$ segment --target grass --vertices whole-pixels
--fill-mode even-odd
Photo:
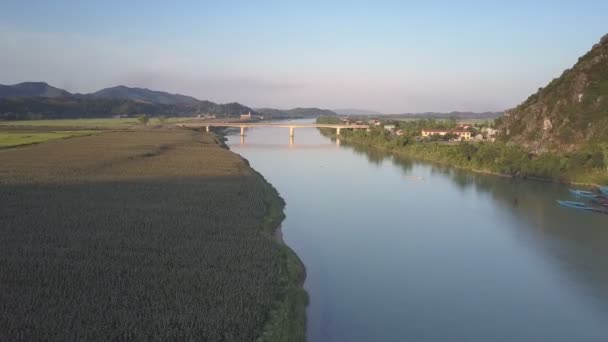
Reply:
[[[0,121],[0,127],[4,126],[7,127],[68,127],[91,128],[116,128],[127,127],[135,125],[139,125],[137,118],[97,118],[95,119],[60,119],[38,120],[5,121]],[[165,123],[173,123],[180,122],[192,119],[192,118],[177,117],[175,118],[167,118]],[[161,123],[158,118],[152,118],[148,124],[149,125],[156,125]]]
[[[20,149],[8,149],[0,153],[0,299],[0,340],[111,340],[186,341],[304,341],[304,317],[306,298],[301,286],[303,269],[294,253],[274,238],[272,234],[283,218],[283,203],[276,191],[239,156],[221,147],[216,136],[188,131],[138,130],[114,132],[49,142]]]
[[[26,132],[0,131],[0,148],[14,147],[18,146],[34,144],[56,139],[61,139],[94,134],[98,132],[93,130],[81,130],[79,131],[52,131],[42,132],[30,131]]]

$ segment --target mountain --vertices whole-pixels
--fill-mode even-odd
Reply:
[[[346,115],[365,116],[373,116],[384,115],[381,113],[376,111],[360,109],[346,108],[344,109],[333,109],[334,112],[340,115]]]
[[[72,94],[62,89],[53,87],[44,82],[24,82],[13,85],[0,85],[0,98],[17,97],[45,97],[50,98],[71,96]]]
[[[313,108],[296,108],[287,110],[268,108],[255,108],[257,113],[268,118],[288,118],[292,119],[301,118],[315,118],[321,116],[334,116],[338,114],[330,110],[325,109]]]
[[[563,152],[577,150],[601,142],[608,142],[608,35],[605,35],[591,50],[581,57],[573,67],[564,71],[561,76],[553,80],[545,87],[540,89],[516,108],[506,111],[504,116],[497,121],[497,127],[501,130],[503,139],[523,146],[533,152],[559,151]]]
[[[29,82],[16,85],[6,86],[0,85],[0,120],[55,118],[106,117],[119,116],[132,116],[144,113],[151,115],[180,116],[192,116],[198,114],[213,114],[219,117],[237,117],[241,114],[249,112],[256,114],[251,108],[237,103],[219,104],[209,101],[201,101],[192,97],[140,88],[132,88],[121,86],[104,89],[92,94],[71,94],[67,91],[52,87],[42,82]]]
[[[395,114],[386,116],[398,118],[423,118],[430,119],[428,118],[439,119],[446,119],[451,118],[464,120],[469,119],[495,119],[502,116],[504,112],[464,112],[455,111],[447,113],[433,112],[415,113]]]
[[[128,99],[140,102],[144,102],[167,105],[191,105],[199,103],[200,101],[192,97],[178,94],[172,94],[160,91],[155,91],[143,88],[132,88],[120,85],[115,87],[105,88],[90,95],[98,98],[121,99]]]

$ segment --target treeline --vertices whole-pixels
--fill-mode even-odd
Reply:
[[[315,108],[297,108],[285,110],[280,109],[266,108],[256,108],[256,112],[266,118],[294,119],[315,118],[322,116],[333,117],[337,118],[337,114],[330,110]]]
[[[386,130],[381,126],[372,126],[369,131],[361,130],[342,130],[340,138],[346,140],[409,155],[413,157],[473,170],[511,175],[521,177],[532,177],[564,181],[577,181],[593,183],[599,183],[608,182],[608,144],[591,145],[575,152],[558,154],[554,153],[532,154],[517,145],[501,142],[458,142],[450,143],[424,140],[420,136],[421,128],[449,129],[452,123],[433,120],[429,120],[401,121],[396,123],[397,129],[403,130],[403,135],[398,136]],[[329,123],[333,118],[319,118],[320,123]],[[331,136],[333,131],[329,130],[323,133]]]
[[[174,117],[191,116],[198,114],[212,114],[222,117],[234,117],[250,111],[254,112],[250,108],[238,103],[219,104],[208,101],[201,101],[195,104],[170,105],[137,101],[128,99],[99,98],[91,96],[74,96],[70,97],[57,97],[53,98],[43,97],[24,97],[4,98],[0,99],[0,120],[19,120],[42,119],[73,118],[97,118],[119,116],[133,116],[144,113],[153,116],[170,116]]]

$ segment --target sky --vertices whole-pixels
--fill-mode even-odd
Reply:
[[[518,1],[380,1],[255,1],[161,1],[3,0],[0,4],[0,84],[12,84],[27,81],[44,81],[69,91],[85,93],[120,84],[184,94],[217,102],[239,102],[252,107],[291,108],[295,107],[350,108],[374,110],[386,113],[468,111],[497,111],[512,108],[573,64],[608,32],[608,1]]]

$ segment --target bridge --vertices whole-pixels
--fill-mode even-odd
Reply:
[[[208,123],[202,122],[200,123],[185,123],[177,124],[177,126],[185,128],[200,128],[205,127],[207,132],[209,132],[211,127],[221,127],[240,128],[240,132],[241,136],[245,136],[245,128],[262,127],[274,127],[289,128],[289,134],[290,138],[294,138],[294,132],[296,128],[327,128],[336,129],[336,135],[339,136],[342,129],[368,129],[368,125],[360,125],[354,124],[350,125],[342,124],[312,124],[282,123],[229,123]]]

